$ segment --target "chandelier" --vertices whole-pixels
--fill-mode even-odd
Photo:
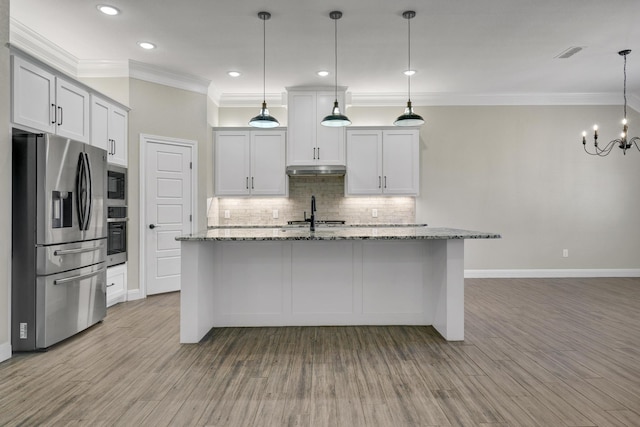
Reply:
[[[631,53],[631,50],[627,49],[618,52],[619,55],[624,57],[624,84],[623,88],[624,100],[624,113],[622,122],[623,130],[619,138],[611,141],[602,149],[598,144],[598,125],[593,125],[594,135],[594,151],[590,152],[587,147],[586,140],[587,133],[585,130],[582,134],[582,141],[585,152],[591,155],[595,155],[603,157],[608,155],[612,149],[616,145],[623,150],[623,154],[626,154],[626,150],[632,148],[634,145],[639,152],[640,150],[638,143],[640,140],[639,136],[628,139],[627,107],[626,84],[626,71],[627,55]]]

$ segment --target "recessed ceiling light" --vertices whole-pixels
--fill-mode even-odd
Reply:
[[[402,73],[407,76],[411,76],[415,74],[417,72],[414,70],[406,70]]]
[[[232,77],[238,77],[242,74],[240,72],[236,71],[228,71],[228,73],[227,74]]]
[[[317,72],[317,75],[321,77],[325,77],[329,75],[329,71],[323,70]]]
[[[156,45],[152,43],[148,42],[138,42],[138,45],[142,48],[146,50],[156,49]]]
[[[97,9],[104,14],[112,16],[117,15],[121,12],[116,8],[112,6],[106,5],[99,5],[98,4]]]

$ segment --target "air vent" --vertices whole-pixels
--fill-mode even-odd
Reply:
[[[576,54],[581,51],[585,47],[570,47],[555,57],[555,58],[564,59],[568,58]]]

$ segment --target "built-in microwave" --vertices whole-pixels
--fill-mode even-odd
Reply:
[[[109,164],[107,167],[107,206],[126,206],[127,202],[127,169],[123,167]]]

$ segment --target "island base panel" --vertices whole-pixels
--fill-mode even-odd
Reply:
[[[431,325],[447,340],[464,340],[464,310],[463,239],[433,240],[354,240],[324,241],[182,241],[181,343],[198,343],[212,327],[254,326]]]

